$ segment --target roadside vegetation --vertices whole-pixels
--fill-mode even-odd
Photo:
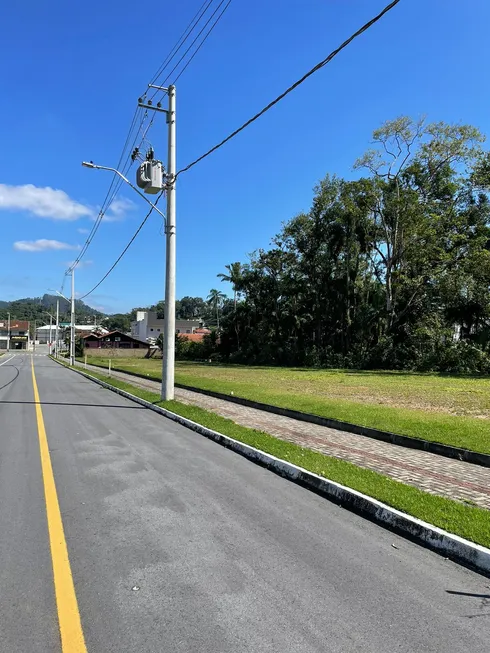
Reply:
[[[490,453],[490,378],[413,373],[264,367],[178,362],[176,368],[176,381],[182,384],[266,403],[409,436],[442,443],[483,453]],[[112,359],[112,368],[138,374],[161,381],[161,360],[116,357]],[[108,367],[109,357],[87,356],[90,364]]]
[[[360,468],[348,462],[329,457],[281,440],[268,434],[238,425],[232,421],[198,407],[186,405],[176,401],[162,402],[156,393],[149,392],[101,373],[90,371],[91,375],[108,383],[214,430],[304,468],[319,475],[366,494],[406,513],[484,546],[490,547],[490,511],[427,493],[374,472]]]

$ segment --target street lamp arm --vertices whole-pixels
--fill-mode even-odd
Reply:
[[[158,207],[153,203],[135,186],[119,171],[117,169],[110,167],[98,165],[91,162],[82,162],[82,166],[95,169],[107,170],[112,172],[116,174],[124,181],[141,197],[156,211],[161,215],[166,226],[166,217]]]
[[[62,298],[68,302],[72,301],[71,300],[65,296],[60,292],[59,291],[55,291],[56,293],[57,294],[62,297]]]

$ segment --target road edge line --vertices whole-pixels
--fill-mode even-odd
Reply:
[[[69,557],[50,453],[44,419],[34,367],[34,362],[31,356],[32,378],[42,475],[49,540],[59,629],[62,653],[87,653]]]
[[[490,577],[490,549],[482,546],[404,513],[358,491],[316,474],[305,469],[208,428],[114,386],[78,369],[70,367],[59,361],[52,359],[59,364],[111,391],[149,409],[202,435],[293,482],[311,490],[376,523],[463,565],[471,568]]]

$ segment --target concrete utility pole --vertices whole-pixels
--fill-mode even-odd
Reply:
[[[71,271],[71,311],[70,334],[70,365],[74,367],[75,361],[75,268],[73,267]]]
[[[74,345],[74,328],[75,324],[74,305],[74,278],[72,275],[72,295],[71,299],[69,299],[59,291],[55,290],[56,294],[63,298],[66,302],[71,303],[72,309],[70,328],[70,364],[75,364],[71,362],[72,346],[72,342]],[[57,302],[57,329],[59,324],[59,299]],[[73,351],[74,353],[74,346]]]
[[[52,323],[53,319],[51,313],[50,315],[49,336],[49,355],[51,355],[52,351]]]
[[[7,351],[11,350],[10,349],[10,339],[11,323],[10,312],[8,312],[8,318],[7,337]]]
[[[174,400],[175,350],[175,298],[176,276],[176,182],[175,178],[176,172],[176,93],[175,86],[169,86],[168,91],[169,100],[167,116],[168,132],[167,202],[166,243],[166,268],[164,330],[163,345],[162,380],[161,396],[162,400]]]
[[[56,309],[56,317],[55,338],[55,357],[58,358],[59,342],[59,300],[57,300]]]
[[[138,105],[146,109],[166,113],[168,128],[168,158],[167,171],[165,183],[162,187],[153,185],[153,189],[144,191],[154,193],[165,189],[167,193],[167,217],[162,213],[155,204],[151,202],[120,172],[114,168],[95,164],[91,161],[82,163],[84,167],[112,171],[120,177],[163,217],[165,222],[166,244],[165,312],[165,316],[163,340],[163,355],[161,396],[162,400],[172,400],[174,396],[175,352],[175,294],[176,272],[176,88],[172,85],[167,88],[150,84],[149,87],[168,93],[168,110],[161,107],[161,102],[153,105],[150,99],[146,104],[142,97],[138,101]]]

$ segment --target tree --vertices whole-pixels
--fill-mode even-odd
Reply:
[[[483,135],[471,125],[447,125],[402,117],[386,123],[373,133],[374,145],[356,164],[366,175],[354,182],[328,175],[315,188],[311,209],[286,222],[269,249],[256,251],[246,264],[226,266],[229,274],[218,275],[222,280],[231,281],[234,266],[240,277],[234,284],[243,299],[234,305],[233,316],[221,311],[220,354],[236,362],[436,370],[483,371],[490,368],[490,154],[482,151]]]
[[[109,316],[103,320],[103,326],[110,331],[114,331],[116,330],[124,332],[122,333],[127,333],[131,331],[131,325],[130,314],[117,313]]]
[[[370,209],[369,235],[373,270],[383,284],[386,304],[386,329],[390,331],[397,319],[399,294],[403,294],[402,286],[407,282],[406,274],[409,257],[414,263],[416,256],[422,254],[427,264],[429,251],[433,255],[432,264],[439,264],[442,252],[437,251],[446,218],[454,209],[458,199],[455,166],[469,167],[481,152],[480,143],[485,139],[476,128],[466,125],[448,125],[442,122],[427,124],[424,119],[415,121],[405,116],[385,123],[373,133],[373,141],[377,148],[368,150],[355,164],[355,168],[365,168],[372,174],[366,196]],[[420,259],[412,271],[409,306],[415,300],[427,277],[427,267]],[[414,272],[418,279],[414,284]]]
[[[181,319],[190,320],[203,318],[206,311],[206,304],[202,298],[186,296],[181,299],[176,301],[176,318]]]
[[[220,273],[216,275],[222,281],[231,283],[234,294],[234,306],[236,311],[237,298],[237,294],[240,283],[242,279],[242,264],[239,262],[235,262],[225,266],[225,267],[229,274]]]
[[[219,332],[219,311],[224,299],[226,298],[226,295],[220,291],[216,289],[211,289],[207,298],[207,302],[209,306],[212,306],[214,310],[216,315],[216,319],[217,329]]]

